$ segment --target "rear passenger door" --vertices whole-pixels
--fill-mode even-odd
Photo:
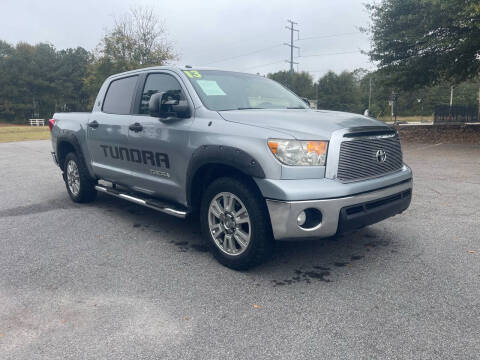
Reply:
[[[188,95],[182,85],[182,81],[175,73],[165,71],[145,74],[140,86],[141,92],[137,101],[137,105],[132,118],[134,123],[139,125],[138,130],[129,130],[129,143],[131,148],[139,151],[142,155],[142,161],[136,163],[135,172],[136,182],[135,189],[155,196],[181,203],[185,201],[185,180],[186,168],[188,163],[186,147],[190,126],[193,120],[193,109],[191,105],[192,117],[185,119],[170,119],[166,121],[149,115],[148,107],[150,98],[156,92],[179,91],[182,100],[187,100]]]
[[[140,76],[136,75],[117,79],[114,79],[109,85],[100,111],[93,112],[87,127],[87,140],[93,167],[95,174],[106,180],[121,184],[128,185],[132,182],[131,172],[130,152],[128,148],[128,128],[133,123],[131,114],[137,87],[137,83]]]

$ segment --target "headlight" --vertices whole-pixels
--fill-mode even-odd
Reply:
[[[269,148],[279,161],[287,165],[296,166],[324,166],[326,162],[326,157],[328,145],[328,141],[303,141],[293,140],[271,139],[267,141]]]

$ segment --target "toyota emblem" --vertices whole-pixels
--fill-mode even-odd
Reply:
[[[386,157],[387,157],[386,153],[383,149],[376,151],[376,159],[378,163],[382,163],[386,161]]]

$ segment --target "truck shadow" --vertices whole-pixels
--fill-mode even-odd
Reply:
[[[369,264],[390,258],[398,251],[398,247],[392,239],[392,235],[381,225],[375,225],[352,233],[325,239],[321,239],[302,241],[279,241],[275,243],[275,250],[268,262],[243,273],[258,286],[268,286],[278,287],[292,285],[298,283],[330,283],[342,277],[363,271],[368,270]],[[194,217],[180,219],[137,205],[103,195],[95,202],[95,207],[122,218],[125,223],[131,223],[132,231],[158,235],[158,242],[165,241],[180,252],[192,252],[192,256],[210,257],[208,246],[202,239],[198,220]]]

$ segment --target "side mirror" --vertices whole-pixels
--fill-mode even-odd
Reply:
[[[175,118],[187,118],[191,116],[190,108],[186,100],[181,100],[180,91],[168,91],[166,92],[159,92],[152,95],[149,101],[149,112],[150,116],[160,118],[164,120]]]
[[[307,98],[302,98],[304,97],[300,98],[310,107],[311,107],[311,103],[310,102]]]

